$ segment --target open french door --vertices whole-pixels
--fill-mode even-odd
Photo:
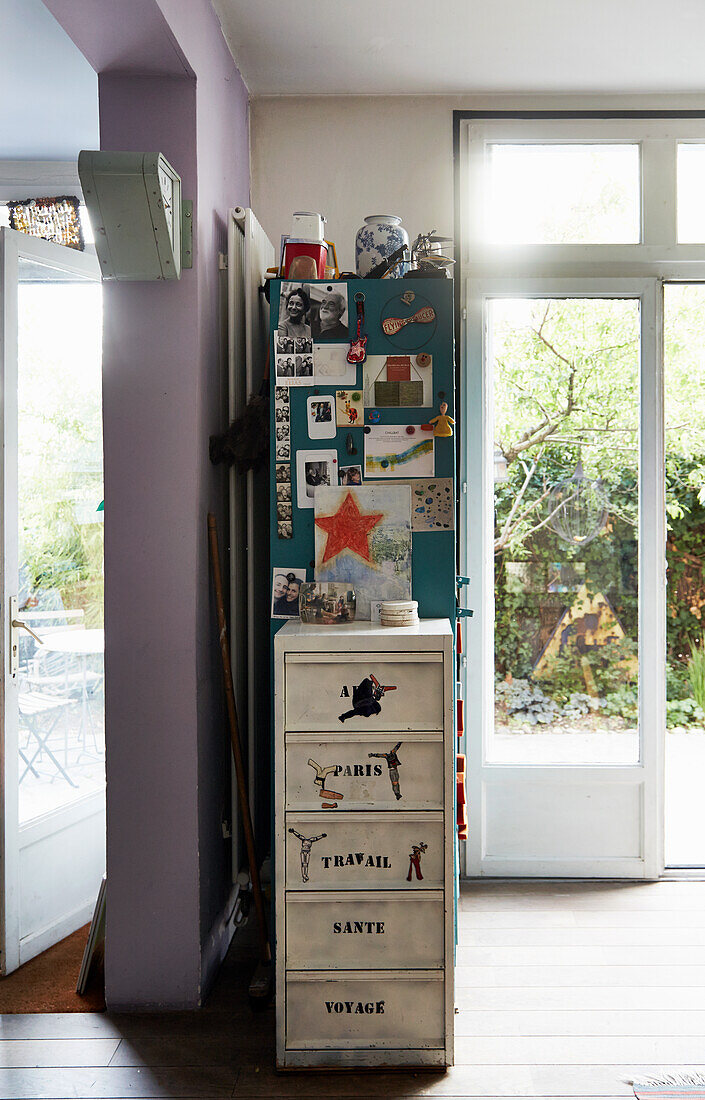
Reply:
[[[463,335],[465,428],[462,450],[462,571],[471,578],[464,683],[465,687],[469,825],[464,872],[470,876],[507,876],[656,878],[663,870],[663,745],[665,724],[665,549],[662,326],[663,294],[659,280],[496,280],[468,283]]]
[[[0,449],[2,582],[0,746],[0,973],[6,974],[83,925],[90,917],[105,867],[105,791],[103,693],[101,309],[100,275],[96,257],[0,228],[0,384],[2,445]]]

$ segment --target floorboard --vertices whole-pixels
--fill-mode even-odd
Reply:
[[[411,1100],[415,1097],[476,1100],[622,1100],[634,1096],[627,1080],[636,1073],[705,1068],[705,882],[669,881],[653,884],[482,881],[465,886],[461,897],[456,1005],[456,1065],[448,1072],[277,1074],[274,1069],[274,1008],[253,1014],[247,1000],[251,929],[239,934],[206,1008],[197,1013],[0,1015],[0,1100],[121,1100],[171,1097],[180,1100],[297,1100],[336,1098]]]

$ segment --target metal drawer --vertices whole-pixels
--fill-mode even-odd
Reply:
[[[293,971],[286,974],[286,1049],[298,1049],[417,1048],[439,1048],[444,1046],[444,984],[442,971],[409,971],[375,972],[343,971],[334,975],[308,971]]]
[[[286,745],[286,808],[290,810],[359,810],[376,809],[395,810],[410,809],[414,810],[443,809],[443,734],[413,734],[401,735],[358,734],[353,738],[290,733]]]
[[[285,665],[285,729],[295,731],[367,731],[439,730],[443,728],[444,707],[443,656],[441,652],[397,654],[327,654],[307,653],[287,654]]]
[[[333,970],[351,968],[377,968],[434,969],[444,965],[444,892],[428,890],[402,896],[397,892],[361,892],[287,893],[286,898],[286,969]]]
[[[286,890],[354,889],[358,888],[416,890],[442,887],[444,874],[444,833],[443,816],[441,812],[413,813],[333,813],[286,813]]]

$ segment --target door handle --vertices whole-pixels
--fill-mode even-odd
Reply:
[[[16,629],[25,629],[38,644],[44,644],[43,640],[25,623],[21,620],[13,619],[11,623],[12,627]]]
[[[17,597],[10,597],[10,619],[9,642],[9,672],[12,679],[16,678],[19,666],[19,639],[18,634],[19,630],[25,630],[40,645],[44,644],[42,639],[24,622],[18,618]]]

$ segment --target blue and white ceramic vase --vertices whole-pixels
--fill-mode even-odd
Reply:
[[[402,246],[409,247],[409,236],[401,224],[401,218],[393,215],[374,215],[365,218],[365,225],[358,230],[355,244],[356,272],[361,277],[366,277],[370,271],[385,260]],[[407,264],[403,264],[394,271],[399,277],[406,270]]]

